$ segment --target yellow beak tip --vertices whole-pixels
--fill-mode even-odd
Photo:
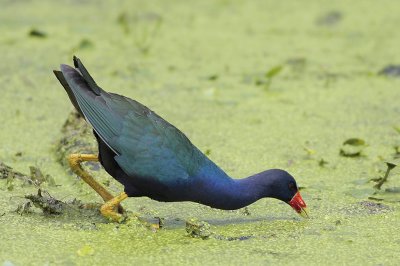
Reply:
[[[299,215],[303,217],[304,218],[310,218],[309,211],[307,208],[302,208],[300,212],[299,211]]]

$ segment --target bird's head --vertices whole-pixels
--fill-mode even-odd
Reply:
[[[287,172],[283,170],[277,169],[272,169],[261,173],[264,177],[266,185],[266,191],[267,195],[264,196],[275,198],[285,202],[291,206],[294,210],[304,218],[308,218],[308,214],[305,203],[301,196],[296,182],[293,176]]]

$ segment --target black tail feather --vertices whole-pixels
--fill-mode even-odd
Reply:
[[[96,95],[100,95],[102,90],[96,83],[87,70],[84,66],[80,59],[75,56],[73,56],[74,66],[79,70],[83,77],[86,82],[90,88]]]
[[[68,95],[72,103],[76,109],[82,116],[82,117],[84,116],[80,108],[72,91],[64,77],[62,72],[61,71],[53,70],[54,73],[57,78],[64,88]]]

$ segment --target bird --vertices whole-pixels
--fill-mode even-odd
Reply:
[[[60,64],[60,70],[53,70],[54,74],[65,90],[73,106],[92,128],[98,145],[98,154],[83,154],[75,153],[68,156],[68,160],[72,170],[97,192],[105,202],[100,208],[101,214],[111,221],[120,222],[124,217],[120,203],[128,197],[147,197],[157,201],[166,202],[178,202],[187,201],[199,203],[213,208],[225,210],[235,210],[249,205],[263,198],[275,198],[288,204],[300,215],[307,218],[309,214],[294,177],[284,170],[280,169],[269,169],[242,179],[232,178],[195,146],[181,131],[144,105],[133,99],[114,93],[108,92],[99,87],[79,58],[73,56],[74,67],[64,64]],[[82,167],[81,163],[86,161],[98,161],[108,174],[124,186],[124,191],[115,197],[101,185]]]

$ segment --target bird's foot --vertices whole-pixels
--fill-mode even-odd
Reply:
[[[100,210],[103,216],[110,220],[118,223],[123,222],[126,218],[126,214],[125,216],[122,207],[120,206],[120,202],[128,197],[128,195],[124,192],[119,195],[106,202],[106,203],[101,206]]]
[[[110,221],[120,223],[124,221],[127,217],[124,212],[120,213],[117,211],[115,210],[118,210],[118,207],[112,205],[107,203],[103,204],[100,209],[101,214]]]

